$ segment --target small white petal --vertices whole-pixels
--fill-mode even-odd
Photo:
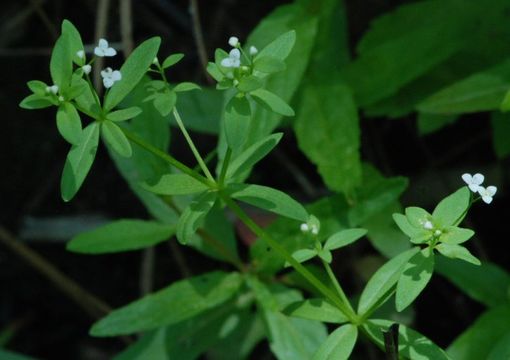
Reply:
[[[490,204],[491,203],[493,199],[492,196],[486,195],[484,196],[482,196],[482,200],[487,204]]]
[[[481,173],[476,173],[472,178],[472,183],[477,185],[481,185],[483,183],[484,179],[484,175],[480,174]]]
[[[95,47],[94,50],[94,54],[99,57],[103,57],[104,55],[104,50],[98,47]]]
[[[50,92],[56,95],[58,93],[59,87],[57,85],[53,85],[49,87],[49,92]]]
[[[467,173],[466,173],[461,176],[463,181],[467,184],[468,184],[468,185],[472,183],[473,178],[471,174]]]
[[[480,186],[476,184],[469,184],[468,186],[471,191],[475,193],[479,191]]]
[[[433,229],[433,225],[432,222],[427,220],[423,225],[423,228],[428,230],[432,230]]]
[[[300,230],[303,232],[307,232],[309,231],[309,227],[308,224],[304,223],[303,222],[300,226]]]
[[[110,47],[104,50],[104,56],[108,57],[112,57],[116,55],[117,53],[115,49],[111,47]]]
[[[233,36],[229,38],[228,42],[230,46],[235,47],[239,44],[239,39],[237,37]]]
[[[225,58],[220,62],[221,66],[228,68],[233,67],[233,63],[231,58]]]
[[[240,59],[241,54],[239,49],[232,49],[229,53],[229,57],[232,59]]]
[[[77,51],[76,55],[79,57],[77,58],[84,59],[85,55],[84,50],[79,50],[80,51]]]
[[[107,68],[101,71],[101,75],[103,78],[108,77],[110,77],[112,73],[112,69],[109,67],[107,67]]]
[[[114,82],[111,78],[103,78],[103,84],[105,88],[109,88],[113,86]]]
[[[108,48],[109,44],[108,45],[108,41],[103,38],[100,38],[98,42],[98,44],[99,48],[104,49]]]
[[[493,186],[488,186],[486,189],[487,193],[491,196],[494,196],[495,195],[497,191],[497,187]]]
[[[87,65],[82,66],[82,69],[85,74],[89,74],[91,71],[91,65],[87,64]]]
[[[112,80],[117,81],[121,80],[122,78],[121,72],[117,70],[113,71],[113,72],[111,76]]]
[[[249,50],[250,55],[252,55],[252,56],[257,54],[258,53],[258,49],[254,46],[251,46]]]

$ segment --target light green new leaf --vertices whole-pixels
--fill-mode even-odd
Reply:
[[[64,201],[70,201],[75,195],[83,183],[93,163],[97,150],[99,139],[99,125],[96,121],[90,124],[83,130],[81,139],[77,145],[73,145],[67,156],[62,175],[61,182],[61,194]]]
[[[277,114],[285,116],[294,116],[295,114],[293,109],[281,98],[275,94],[267,90],[263,89],[258,89],[249,93],[260,105],[265,107],[269,110]]]
[[[146,190],[156,194],[165,195],[184,195],[207,191],[208,186],[192,177],[186,174],[165,174],[154,184],[145,183],[141,185]]]
[[[41,81],[37,80],[32,80],[27,82],[27,85],[32,92],[37,95],[42,96],[42,97],[46,95],[46,89],[48,85],[45,83]]]
[[[149,68],[157,54],[159,47],[161,41],[159,37],[154,37],[145,41],[136,48],[127,59],[120,69],[123,78],[115,84],[106,95],[104,106],[105,110],[109,111],[121,102],[135,87],[138,84]]]
[[[453,260],[442,256],[437,256],[435,270],[462,290],[465,294],[489,307],[494,307],[508,302],[508,295],[507,291],[510,287],[510,274],[503,269],[485,260],[479,267],[466,262]]]
[[[50,60],[50,72],[53,83],[59,87],[59,92],[65,91],[70,85],[72,73],[72,53],[69,34],[63,32],[55,43]]]
[[[155,94],[154,103],[153,101],[154,106],[159,113],[164,117],[170,114],[174,107],[176,103],[177,99],[176,93],[173,91],[165,90],[164,92]]]
[[[130,119],[137,117],[142,111],[139,107],[133,106],[135,107],[131,107],[111,112],[106,115],[106,119],[116,122],[124,121]]]
[[[82,125],[80,117],[76,109],[71,103],[65,102],[60,105],[57,111],[56,120],[57,127],[59,132],[64,139],[73,145],[77,145],[81,139]]]
[[[332,332],[314,355],[312,360],[348,360],[353,349],[357,339],[358,331],[356,326],[351,324],[347,324],[338,328]]]
[[[361,183],[361,167],[359,150],[360,144],[360,138],[359,121],[355,104],[348,88],[340,84],[334,85],[309,85],[303,90],[302,99],[294,127],[300,148],[310,160],[318,166],[318,170],[323,180],[330,189],[338,192],[349,193]]]
[[[398,255],[391,259],[375,272],[365,287],[360,297],[358,308],[358,313],[363,315],[368,311],[374,309],[376,305],[382,305],[392,294],[391,290],[393,289],[406,265],[409,260],[419,251],[419,247],[415,247]]]
[[[206,216],[213,206],[217,198],[217,194],[213,192],[205,192],[198,196],[183,212],[177,225],[177,238],[181,244],[187,244],[195,233],[197,229],[201,226]]]
[[[47,98],[45,98],[37,94],[31,94],[23,99],[20,103],[19,105],[21,108],[31,110],[36,109],[40,109],[49,107],[55,104]]]
[[[467,241],[475,234],[473,230],[467,229],[451,226],[444,229],[439,240],[443,243],[450,244],[459,244],[463,243]]]
[[[340,248],[351,244],[365,235],[366,235],[367,231],[366,229],[347,229],[349,230],[344,230],[336,233],[329,237],[324,246],[325,249],[332,250]]]
[[[507,303],[498,307],[489,310],[485,312],[467,329],[458,337],[452,343],[447,350],[452,359],[473,360],[486,359],[496,346],[510,330],[510,307]]]
[[[249,75],[249,76],[242,77],[237,86],[237,88],[240,92],[247,93],[251,92],[262,87],[264,84],[260,78],[254,75]]]
[[[293,219],[304,222],[308,220],[309,215],[302,205],[288,195],[278,190],[265,186],[250,184],[229,184],[227,190],[232,198],[236,199],[262,209]]]
[[[246,140],[247,133],[250,125],[251,115],[251,108],[248,99],[244,96],[241,97],[237,96],[233,96],[226,106],[224,114],[224,126],[227,143],[231,149],[236,150],[241,147]]]
[[[154,293],[113,311],[105,317],[94,324],[90,331],[90,335],[101,337],[122,335],[151,330],[162,326],[174,324],[198,315],[223,303],[229,299],[238,291],[241,284],[241,276],[237,273],[228,273],[218,271],[175,282],[171,285]]]
[[[284,61],[272,55],[266,56],[257,56],[254,61],[254,70],[269,74],[274,73],[285,70],[286,66]]]
[[[409,328],[402,324],[399,324],[398,344],[398,353],[402,358],[410,360],[451,360],[451,358],[439,347],[429,339],[417,332]],[[393,323],[393,322],[386,320],[372,319],[362,326],[370,337],[370,338],[376,341],[376,342],[382,349],[385,345],[383,334]],[[452,359],[466,359],[462,357],[452,357]]]
[[[175,53],[177,54],[172,54],[170,55],[164,60],[162,65],[163,69],[169,68],[179,62],[184,56],[184,54],[180,53]]]
[[[128,251],[140,249],[152,246],[169,239],[175,233],[175,226],[163,224],[153,221],[147,221],[131,219],[122,219],[99,227],[93,230],[82,233],[74,237],[71,241],[67,243],[66,249],[73,252],[87,254],[98,254]]]
[[[442,243],[438,245],[437,244],[436,248],[441,254],[447,257],[455,259],[460,259],[475,265],[479,265],[481,264],[480,260],[471,254],[468,249],[462,246],[454,244]]]
[[[300,249],[291,254],[293,255],[292,256],[297,262],[302,263],[313,258],[314,257],[318,255],[317,251],[314,249]],[[285,267],[291,266],[290,265],[290,263],[286,262]]]
[[[407,207],[405,210],[405,214],[411,225],[412,226],[416,228],[420,228],[423,229],[423,227],[426,221],[432,221],[433,220],[430,214],[425,210],[421,208],[417,207]]]
[[[226,175],[226,179],[234,178],[239,175],[250,169],[270,152],[278,144],[284,133],[274,133],[258,141],[246,149],[233,160],[229,166]]]
[[[399,312],[403,310],[412,303],[423,290],[431,279],[434,268],[434,254],[428,247],[413,256],[404,267],[397,284],[396,295],[396,308]]]
[[[407,217],[406,216],[401,214],[396,213],[392,215],[392,216],[395,222],[402,232],[411,238],[418,236],[422,233],[422,231],[411,225]]]
[[[330,251],[326,249],[322,249],[318,251],[317,255],[323,260],[327,263],[330,264],[332,261],[332,256],[331,251]]]
[[[468,187],[464,186],[452,194],[445,198],[437,205],[432,214],[433,218],[439,222],[441,226],[445,227],[448,226],[456,226],[462,221],[466,214],[469,206],[470,205],[471,193]]]
[[[344,314],[335,306],[325,299],[319,298],[313,298],[305,300],[293,302],[286,307],[282,312],[287,315],[311,320],[315,320],[328,323],[336,323],[341,324],[349,321]]]
[[[129,141],[120,127],[112,121],[106,120],[101,123],[101,133],[104,139],[113,150],[123,157],[131,157],[132,153],[132,149],[131,145]]]
[[[200,86],[197,85],[197,84],[190,82],[184,82],[177,84],[173,89],[173,91],[178,92],[185,92],[195,90],[201,90]]]

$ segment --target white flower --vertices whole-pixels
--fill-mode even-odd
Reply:
[[[493,198],[497,191],[497,187],[493,186],[489,186],[486,188],[479,186],[478,191],[478,192],[482,198],[482,199],[486,204],[490,204],[492,202]]]
[[[255,55],[258,53],[258,49],[254,46],[251,46],[249,49],[249,51],[250,55],[254,56]]]
[[[303,222],[300,226],[300,230],[303,232],[308,232],[310,230],[308,224],[304,223]]]
[[[101,71],[101,75],[103,79],[103,81],[104,87],[108,89],[108,88],[112,87],[115,82],[121,80],[122,76],[120,72],[120,71],[117,70],[113,71],[112,68],[108,67],[106,69]]]
[[[56,85],[51,85],[53,86],[48,86],[46,87],[46,91],[47,93],[51,93],[56,95],[58,93],[59,87]]]
[[[239,39],[237,37],[233,36],[231,37],[230,37],[228,41],[229,45],[233,47],[237,47],[237,46],[239,43]]]
[[[94,53],[96,56],[103,57],[111,57],[116,55],[116,51],[113,47],[109,47],[108,41],[104,39],[99,39],[98,46],[94,48]]]
[[[313,235],[317,235],[319,232],[319,230],[317,226],[313,224],[311,227],[311,232]]]
[[[76,52],[76,55],[79,57],[77,58],[84,59],[85,57],[85,55],[84,50],[80,50]]]
[[[484,181],[484,177],[481,173],[477,173],[474,175],[468,174],[470,173],[466,173],[461,176],[464,181],[468,186],[471,191],[475,193],[479,191],[480,186],[483,182]]]
[[[89,74],[91,71],[91,65],[89,64],[85,64],[87,65],[83,65],[82,68],[82,69],[85,74]]]
[[[423,228],[427,230],[432,230],[434,226],[433,225],[431,221],[428,220],[423,223]]]
[[[229,57],[226,58],[221,61],[221,65],[224,67],[229,68],[238,68],[240,65],[240,54],[241,56],[239,49],[232,49],[229,54]]]

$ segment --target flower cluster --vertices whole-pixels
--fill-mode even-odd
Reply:
[[[309,232],[314,235],[318,235],[320,228],[320,222],[314,215],[310,215],[309,219],[306,223],[302,223],[300,226],[300,230],[304,233],[308,233]]]
[[[228,57],[224,58],[220,63],[222,67],[229,68],[239,68],[241,65],[241,45],[237,37],[231,36],[228,41],[229,45],[234,48],[229,52]],[[258,53],[258,49],[254,46],[249,47],[249,53],[252,57]]]
[[[122,76],[120,71],[108,67],[100,72],[103,80],[104,87],[108,89],[112,87],[114,83],[121,80]],[[98,40],[98,45],[94,49],[94,54],[98,57],[112,57],[117,54],[116,50],[112,47],[110,47],[108,41],[102,38]],[[79,60],[79,64],[81,64],[81,68],[84,74],[89,75],[92,69],[90,63],[86,63],[85,53],[84,50],[80,50],[75,53]]]
[[[497,191],[497,186],[491,186],[485,187],[481,186],[484,180],[484,175],[477,173],[473,175],[469,174],[470,173],[466,173],[462,175],[463,181],[467,184],[470,190],[474,193],[478,193],[483,201],[487,204],[489,204],[492,202],[493,198]]]

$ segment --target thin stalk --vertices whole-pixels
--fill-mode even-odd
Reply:
[[[335,288],[343,302],[345,303],[352,313],[356,313],[355,312],[350,303],[338,280],[335,276],[332,270],[330,265],[325,261],[322,258],[321,260],[326,271],[329,277],[331,282]]]
[[[348,318],[351,323],[357,324],[359,320],[356,314],[332,291],[301,264],[297,261],[274,239],[255,223],[239,206],[236,202],[219,190],[219,194],[222,199],[227,205],[238,217],[242,221],[248,226],[248,228],[258,236],[266,241],[269,246],[270,246],[283,256],[287,262],[291,264],[295,269],[321,293],[338,307],[341,312]]]
[[[215,183],[214,177],[212,175],[206,165],[200,154],[196,148],[189,134],[186,129],[178,112],[175,106],[173,109],[173,114],[179,127],[195,157],[203,172],[209,180]]]
[[[219,183],[220,188],[223,186],[228,168],[229,164],[230,166],[230,161],[232,153],[232,150],[229,146],[226,151],[226,152],[222,166],[218,183]]]
[[[129,140],[164,160],[184,173],[212,188],[215,188],[215,183],[195,172],[190,168],[173,157],[165,152],[147,143],[129,131],[124,128],[121,128],[124,133]]]

